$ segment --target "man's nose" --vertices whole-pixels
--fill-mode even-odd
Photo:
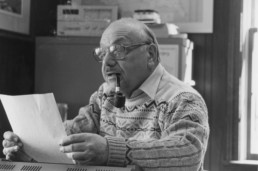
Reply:
[[[110,53],[107,53],[103,59],[103,63],[104,65],[113,66],[116,64],[116,60],[114,59]]]

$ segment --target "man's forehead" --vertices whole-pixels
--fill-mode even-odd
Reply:
[[[129,28],[124,26],[118,25],[115,26],[113,25],[106,30],[104,32],[101,38],[100,44],[102,45],[100,46],[109,46],[113,44],[117,44],[130,43],[136,40],[136,37],[135,30]]]

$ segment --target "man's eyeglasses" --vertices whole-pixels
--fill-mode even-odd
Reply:
[[[127,54],[133,50],[141,46],[146,45],[150,45],[150,43],[138,43],[140,44],[136,44],[128,45],[129,46],[115,44],[110,46],[106,48],[103,48],[99,47],[94,49],[93,54],[93,55],[98,62],[102,62],[104,58],[107,54],[108,53],[116,60],[121,60],[125,59],[126,55]]]

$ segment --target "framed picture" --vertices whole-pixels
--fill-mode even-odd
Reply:
[[[119,7],[120,17],[132,17],[135,10],[144,9],[151,9],[157,11],[159,14],[161,19],[161,23],[172,23],[178,26],[180,32],[185,33],[211,33],[213,30],[213,0],[139,0],[96,0],[73,0],[73,3],[79,5],[87,5],[90,3],[94,3],[98,2],[99,4],[112,5],[116,5]]]
[[[30,0],[0,0],[0,29],[13,32],[24,34],[29,34],[30,29]]]
[[[180,10],[182,14],[182,16],[174,20],[174,23],[181,28],[180,32],[191,33],[212,33],[213,31],[213,0],[183,0],[188,2],[190,4],[179,7],[182,9]],[[164,17],[166,17],[165,21],[170,21],[171,14]]]

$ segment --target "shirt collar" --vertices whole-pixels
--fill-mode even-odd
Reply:
[[[158,64],[158,65],[153,72],[143,83],[139,88],[141,90],[145,93],[152,99],[154,99],[155,96],[160,82],[162,76],[164,72],[164,69],[162,65],[160,64]]]

